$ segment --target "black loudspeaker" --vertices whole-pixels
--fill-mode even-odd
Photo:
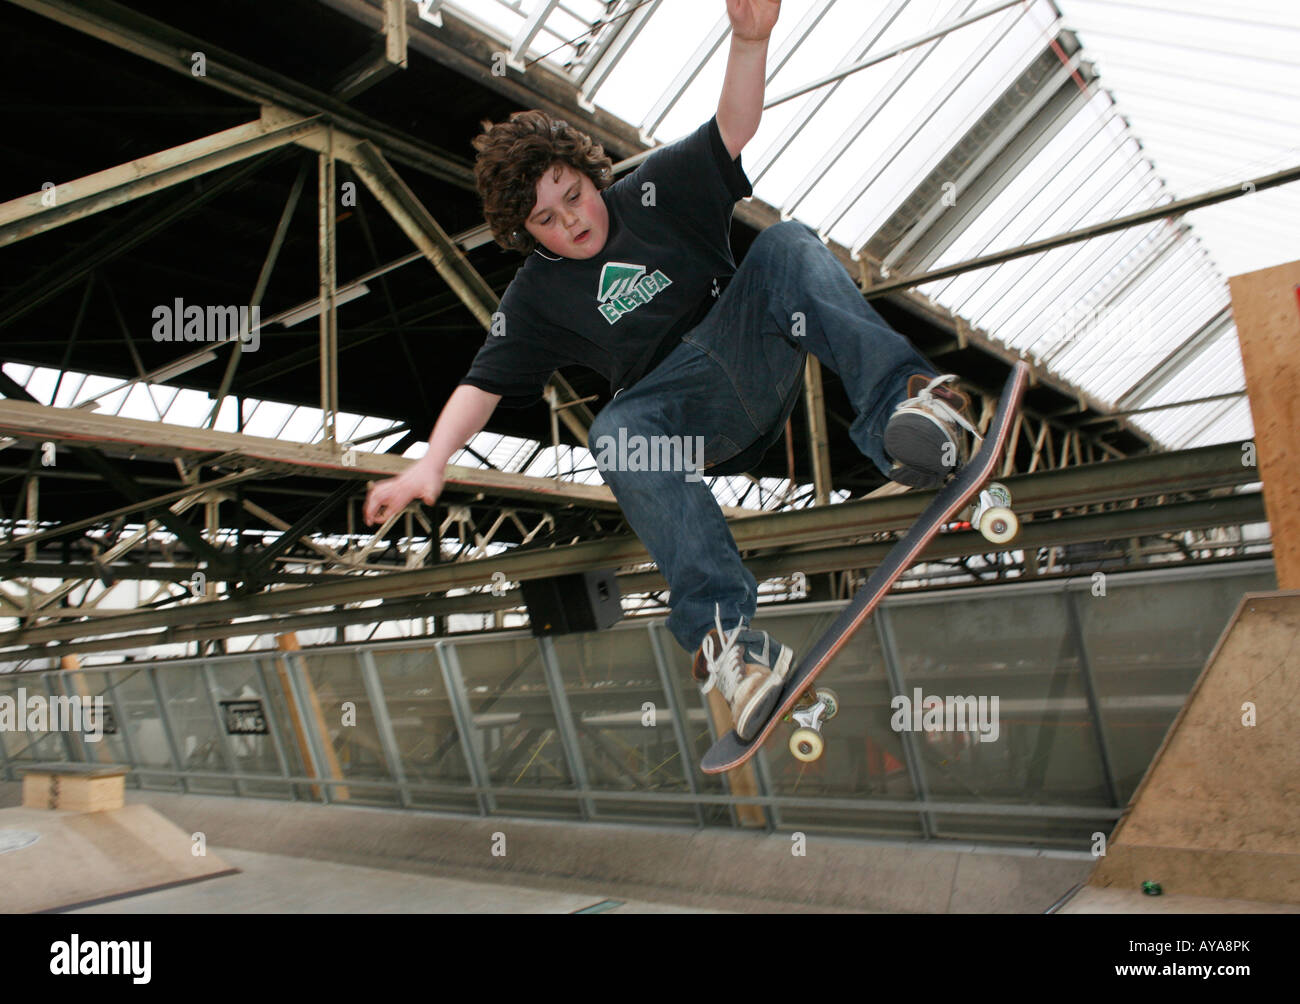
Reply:
[[[533,636],[557,635],[598,630],[609,627],[622,618],[621,595],[614,569],[606,569],[542,579],[521,581],[521,590],[529,615]]]

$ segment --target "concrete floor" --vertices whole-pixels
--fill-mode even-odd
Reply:
[[[156,892],[130,896],[68,912],[104,914],[391,913],[401,914],[478,913],[501,914],[568,914],[586,911],[605,913],[707,913],[715,911],[666,904],[536,889],[517,885],[468,881],[334,863],[239,849],[214,847],[211,851],[242,872]]]
[[[165,858],[175,843],[188,859],[192,834],[203,833],[214,860],[239,871],[160,888],[158,884],[184,878],[184,873],[141,874],[139,884],[110,884],[100,896],[118,889],[154,888],[70,911],[107,914],[380,913],[716,913],[720,912],[1041,913],[1093,873],[1093,860],[1084,854],[885,844],[810,835],[806,857],[792,857],[789,835],[492,817],[481,818],[134,790],[110,827],[91,826],[96,814],[69,814],[82,838],[124,854],[125,816],[137,810],[155,814],[161,830],[129,830]],[[1152,898],[1129,886],[1082,886],[1057,909],[1062,914],[1300,914],[1300,905],[1168,894]],[[19,802],[19,785],[0,782],[0,810],[13,815],[32,811],[2,808]],[[494,838],[509,835],[509,857],[490,854]],[[1,867],[40,850],[39,845],[0,859]],[[84,902],[94,894],[56,902]]]
[[[192,834],[201,834],[214,857],[243,872],[179,885],[171,873],[101,891],[99,897],[134,889],[156,889],[85,907],[88,912],[130,913],[377,912],[648,912],[1041,913],[1089,873],[1092,859],[1081,853],[886,843],[809,833],[803,855],[793,855],[790,834],[687,827],[468,816],[135,790],[127,793],[127,809],[148,807],[159,814],[188,858]],[[0,807],[20,803],[19,785],[0,781]],[[491,853],[498,837],[508,837],[509,856]],[[61,900],[65,905],[95,901],[93,893]]]

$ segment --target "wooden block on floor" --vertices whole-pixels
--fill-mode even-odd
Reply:
[[[752,761],[726,773],[731,795],[739,796],[756,796],[760,793],[754,766]],[[726,701],[715,687],[707,696],[707,707],[717,735],[723,735],[732,729],[732,714]],[[762,828],[766,826],[766,816],[762,806],[751,804],[737,804],[735,809],[738,822],[743,827]]]
[[[38,764],[19,769],[23,776],[22,804],[25,808],[63,810],[82,812],[95,812],[119,809],[124,806],[124,783],[128,768],[123,766],[83,764]]]

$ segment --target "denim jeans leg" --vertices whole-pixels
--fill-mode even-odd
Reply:
[[[671,589],[668,628],[684,650],[693,654],[715,621],[715,605],[724,626],[730,630],[741,617],[750,622],[756,609],[757,583],[745,566],[716,498],[698,471],[699,465],[725,459],[750,443],[758,434],[731,386],[715,362],[690,343],[681,344],[649,375],[631,388],[620,392],[597,416],[589,432],[589,445],[603,478],[616,497],[629,524],[655,560]],[[690,455],[698,470],[653,470],[631,459],[631,448],[673,437],[690,438]],[[703,445],[702,458],[693,448]]]
[[[795,220],[768,227],[755,241],[715,308],[690,335],[734,374],[740,394],[752,409],[770,414],[774,389],[764,367],[751,365],[756,354],[771,358],[780,343],[809,351],[838,375],[856,412],[849,434],[859,450],[887,475],[892,465],[883,449],[883,431],[896,406],[905,398],[908,376],[917,373],[938,375],[933,365],[900,334],[891,329],[864,297],[844,268],[811,228]]]

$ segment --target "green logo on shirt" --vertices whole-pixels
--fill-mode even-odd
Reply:
[[[673,283],[660,269],[649,275],[645,266],[608,262],[601,271],[598,291],[599,310],[611,325],[641,305],[648,302],[661,290]]]

